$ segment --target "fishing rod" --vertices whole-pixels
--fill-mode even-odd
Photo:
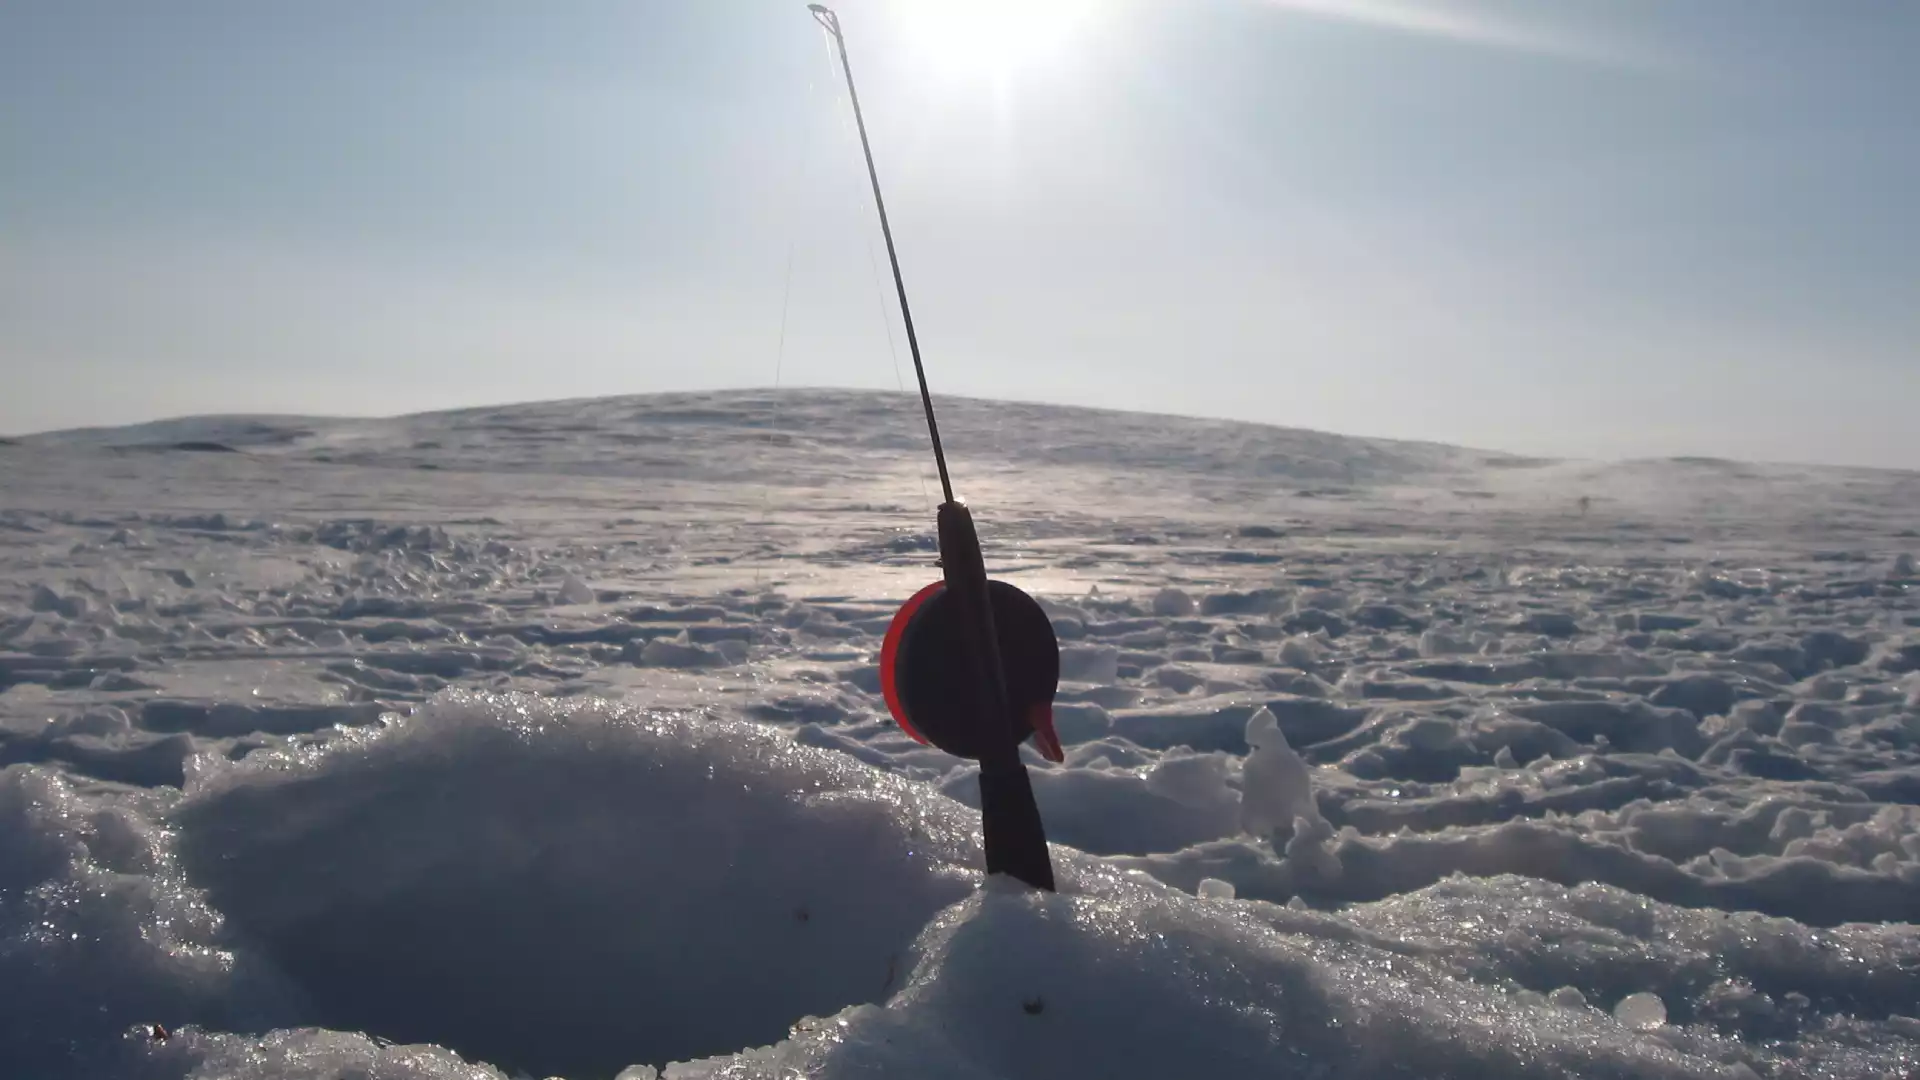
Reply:
[[[1036,600],[1009,583],[989,580],[972,514],[955,496],[891,227],[839,17],[822,3],[807,8],[833,40],[846,84],[898,297],[944,499],[936,514],[942,580],[921,589],[898,609],[885,636],[881,658],[881,683],[890,712],[908,736],[954,755],[978,761],[986,868],[1051,892],[1055,884],[1043,826],[1019,747],[1031,734],[1045,757],[1059,762],[1064,756],[1052,723],[1052,699],[1059,681],[1059,647],[1049,619]]]

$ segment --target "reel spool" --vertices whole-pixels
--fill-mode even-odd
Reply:
[[[1040,753],[1050,761],[1063,762],[1064,753],[1053,725],[1052,705],[1060,677],[1059,645],[1047,614],[1033,598],[1010,583],[989,580],[988,591],[1014,730],[994,731],[986,695],[967,661],[965,620],[945,581],[934,582],[913,595],[897,610],[885,636],[879,665],[883,694],[892,716],[909,737],[963,759],[980,760],[1032,736]]]

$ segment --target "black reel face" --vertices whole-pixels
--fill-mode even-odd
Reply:
[[[1052,725],[1052,703],[1060,675],[1059,646],[1051,623],[1039,603],[1015,586],[999,581],[989,581],[989,593],[1012,717],[1012,730],[993,731],[985,690],[968,661],[967,627],[956,598],[939,583],[920,592],[898,611],[882,652],[882,680],[890,710],[907,733],[957,757],[978,760],[1036,735],[1041,753],[1057,762],[1062,756]]]

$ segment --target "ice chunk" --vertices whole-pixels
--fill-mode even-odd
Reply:
[[[1321,816],[1314,799],[1310,770],[1303,760],[1292,750],[1271,711],[1263,706],[1248,719],[1246,727],[1246,740],[1250,748],[1243,770],[1241,825],[1246,834],[1266,836],[1284,827],[1291,828],[1297,818],[1318,822]]]
[[[1563,986],[1553,991],[1549,996],[1549,1000],[1552,1004],[1564,1008],[1574,1009],[1587,1007],[1587,1000],[1585,996],[1578,988],[1570,986]]]
[[[1119,650],[1111,646],[1065,646],[1060,649],[1061,671],[1061,680],[1071,682],[1100,683],[1104,684],[1118,681]]]
[[[584,605],[594,603],[596,598],[594,590],[578,576],[568,573],[557,592],[557,603],[564,605]]]
[[[1235,898],[1235,888],[1231,883],[1215,878],[1204,878],[1199,883],[1196,894],[1200,899],[1230,900]]]
[[[85,596],[77,593],[62,593],[43,583],[34,588],[29,605],[32,611],[57,614],[70,619],[79,619],[87,613],[90,604]]]
[[[1475,652],[1475,646],[1468,640],[1463,639],[1438,628],[1423,631],[1418,641],[1418,653],[1424,658],[1434,658],[1451,655],[1468,654]]]
[[[1322,817],[1301,815],[1293,820],[1293,834],[1284,847],[1285,866],[1292,875],[1296,885],[1324,884],[1341,875],[1343,867],[1335,846],[1335,834],[1331,825]]]
[[[1731,728],[1751,731],[1760,735],[1772,736],[1779,733],[1784,721],[1777,708],[1770,702],[1762,700],[1749,700],[1736,703],[1728,714]]]
[[[1282,642],[1278,656],[1281,664],[1301,669],[1309,669],[1320,663],[1322,656],[1319,648],[1312,638],[1302,635],[1294,635]]]
[[[697,668],[720,667],[733,662],[728,653],[720,649],[691,643],[684,631],[674,637],[660,637],[647,642],[638,652],[638,662],[647,667],[672,668]],[[734,649],[732,654],[740,656],[740,650]]]
[[[1347,601],[1344,593],[1336,590],[1324,588],[1311,588],[1302,590],[1293,597],[1292,608],[1296,613],[1316,609],[1330,611],[1336,611],[1345,607]]]
[[[1579,632],[1578,622],[1573,614],[1565,611],[1532,611],[1516,618],[1511,628],[1517,631],[1537,634],[1552,638],[1571,637]]]
[[[1195,602],[1189,594],[1177,588],[1167,587],[1156,593],[1152,601],[1152,609],[1154,614],[1165,617],[1180,617],[1191,615],[1196,609]]]
[[[1635,1030],[1650,1031],[1665,1026],[1667,1013],[1664,1002],[1658,995],[1647,992],[1636,992],[1621,999],[1614,1008],[1613,1015],[1620,1023]]]
[[[1151,791],[1185,806],[1201,809],[1232,807],[1240,801],[1238,795],[1226,783],[1230,757],[1222,752],[1201,754],[1170,754],[1159,761],[1147,775],[1146,786]]]

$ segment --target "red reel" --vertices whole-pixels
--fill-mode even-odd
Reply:
[[[916,612],[929,597],[946,589],[944,581],[936,581],[918,591],[897,610],[884,637],[879,666],[882,691],[890,712],[904,732],[923,745],[930,745],[926,737],[913,726],[900,697],[897,686],[897,668],[899,651],[907,628]]]
[[[1011,733],[995,733],[988,724],[985,696],[966,660],[965,628],[958,606],[942,581],[927,585],[902,604],[890,624],[881,650],[880,673],[883,695],[894,719],[911,738],[960,757],[979,760],[1003,744],[1008,736],[1019,742],[1032,735],[1040,752],[1051,761],[1060,762],[1065,756],[1052,723],[1052,703],[1059,681],[1059,644],[1044,610],[1028,594],[1002,581],[988,582],[1007,693],[1018,729]]]

